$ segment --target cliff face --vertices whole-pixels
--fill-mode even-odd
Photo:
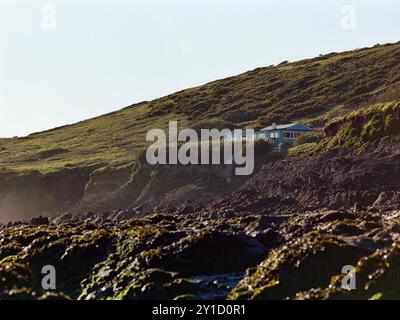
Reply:
[[[131,165],[120,168],[87,168],[71,169],[45,174],[36,172],[23,175],[18,175],[11,173],[1,173],[0,178],[3,182],[0,188],[0,222],[23,220],[39,215],[53,216],[68,211],[77,214],[89,211],[100,211],[118,209],[127,209],[140,206],[148,208],[158,206],[178,205],[188,201],[194,201],[211,199],[223,193],[234,190],[240,186],[246,178],[238,178],[233,175],[234,167],[230,165],[212,166],[151,166],[146,164],[135,166]]]
[[[66,210],[74,206],[77,202],[81,200],[85,193],[85,185],[89,180],[89,176],[94,167],[86,167],[82,168],[66,169],[61,171],[45,174],[38,172],[33,172],[25,174],[7,173],[0,173],[0,179],[2,182],[0,188],[0,222],[12,221],[18,219],[28,219],[39,213],[46,215],[53,216]]]
[[[377,202],[386,198],[387,203],[394,196],[393,209],[399,209],[400,180],[400,145],[382,142],[376,149],[357,155],[356,153],[350,154],[347,150],[337,149],[307,158],[292,159],[267,165],[261,170],[248,182],[247,187],[251,188],[264,196],[278,196],[284,199],[292,199],[296,201],[299,208],[303,207],[313,209],[324,208],[339,209],[344,207],[349,208],[355,205],[364,206],[375,206]]]

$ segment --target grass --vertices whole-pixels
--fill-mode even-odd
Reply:
[[[72,125],[45,132],[35,134],[22,138],[4,139],[0,140],[0,168],[23,172],[35,170],[46,172],[57,170],[64,167],[77,167],[103,163],[116,166],[135,161],[137,153],[145,146],[145,137],[148,130],[152,128],[166,128],[169,119],[176,119],[177,115],[172,113],[168,115],[154,117],[149,115],[150,110],[148,104],[144,103],[123,110]],[[179,124],[186,125],[185,117],[179,117],[182,119]]]
[[[340,53],[334,53],[312,59],[252,70],[243,74],[175,93],[153,101],[140,103],[109,114],[72,125],[59,128],[21,138],[0,139],[0,170],[11,170],[19,172],[39,171],[44,172],[56,171],[66,167],[75,167],[92,165],[105,166],[119,166],[134,162],[137,156],[145,147],[145,135],[150,128],[166,128],[168,120],[178,120],[181,127],[192,126],[196,128],[213,126],[242,127],[260,128],[275,122],[281,123],[299,121],[318,127],[322,127],[333,118],[364,107],[371,104],[400,99],[400,43]],[[370,129],[366,129],[365,135],[375,134]]]
[[[320,128],[332,120],[340,116],[342,116],[347,114],[353,111],[354,107],[342,105],[338,105],[333,107],[327,108],[327,109],[314,114],[309,114],[306,116],[300,119],[299,122],[300,122],[315,128]]]
[[[298,145],[291,148],[289,148],[288,153],[289,156],[296,156],[306,154],[310,154],[314,153],[317,149],[318,145],[317,143],[303,143],[305,144]]]
[[[360,153],[374,147],[383,140],[390,142],[400,142],[400,100],[390,102],[377,104],[353,112],[345,116],[338,117],[329,122],[325,129],[326,137],[321,141],[317,143],[305,143],[294,147],[289,150],[289,155],[295,155],[304,154],[309,155],[318,152],[322,152],[338,148],[350,148],[355,150]]]

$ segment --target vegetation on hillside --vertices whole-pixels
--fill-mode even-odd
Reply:
[[[179,125],[185,126],[188,122],[185,118],[172,113],[164,116],[150,116],[149,104],[144,102],[100,117],[80,122],[76,124],[34,134],[21,138],[4,139],[0,140],[0,170],[9,169],[20,172],[36,170],[44,172],[55,171],[65,168],[87,166],[92,165],[105,166],[109,165],[116,166],[134,162],[139,151],[143,149],[146,144],[146,133],[153,128],[165,128],[169,120],[175,120],[179,117]]]
[[[343,148],[350,148],[355,150],[361,152],[374,147],[383,140],[389,142],[400,142],[400,100],[391,102],[378,104],[355,111],[345,116],[335,118],[326,125],[325,130],[326,137],[320,141],[314,141],[300,140],[298,144],[290,150],[291,155],[300,154],[310,154],[330,150],[338,147]]]
[[[146,132],[152,128],[166,128],[168,120],[178,120],[180,127],[192,126],[196,128],[214,125],[232,127],[247,127],[258,128],[276,122],[302,121],[315,127],[322,127],[333,118],[373,103],[392,101],[400,98],[400,43],[340,53],[333,53],[316,58],[257,69],[243,74],[179,92],[150,102],[143,102],[103,116],[21,138],[0,139],[0,170],[14,170],[18,172],[37,170],[43,172],[56,171],[64,168],[79,167],[91,165],[102,166],[119,166],[134,162],[140,150],[144,149]]]
[[[362,151],[376,145],[383,139],[392,142],[400,141],[400,100],[392,102],[374,105],[370,107],[361,110],[355,111],[348,115],[334,120],[328,124],[325,130],[329,138],[322,143],[323,147],[330,149],[336,146],[342,146],[346,147],[350,146],[355,147]]]

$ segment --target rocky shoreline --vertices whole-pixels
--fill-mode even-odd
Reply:
[[[310,157],[282,160],[267,164],[238,191],[219,196],[205,204],[200,201],[186,202],[177,206],[168,206],[145,209],[138,207],[133,209],[75,214],[68,213],[54,217],[37,217],[24,221],[10,222],[0,227],[0,299],[254,299],[359,299],[400,298],[398,280],[400,276],[400,232],[399,179],[399,144],[381,143],[375,150],[360,155],[336,151]],[[42,270],[43,265],[53,265],[57,273],[57,289],[49,292],[41,288]],[[356,289],[348,291],[341,286],[343,278],[342,267],[354,266],[356,273]]]
[[[44,217],[41,225],[20,225],[3,228],[0,232],[0,251],[1,299],[71,298],[76,299],[261,299],[370,298],[377,295],[396,297],[397,283],[391,279],[399,276],[400,247],[399,243],[400,211],[384,212],[371,212],[347,210],[323,210],[298,214],[265,216],[251,214],[237,215],[227,218],[204,217],[199,219],[190,214],[162,213],[110,223],[98,223],[98,216],[94,215],[78,222],[63,217],[59,222],[47,224]],[[42,265],[54,265],[57,271],[57,290],[50,294],[40,287]],[[342,290],[340,286],[341,269],[345,265],[353,265],[358,269],[357,289],[353,291]]]

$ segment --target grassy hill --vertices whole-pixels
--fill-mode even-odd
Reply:
[[[134,162],[139,152],[145,145],[145,134],[149,129],[159,127],[164,128],[170,119],[179,120],[180,126],[225,126],[259,127],[269,124],[273,121],[280,122],[301,121],[320,128],[332,118],[371,104],[390,101],[400,98],[400,43],[399,43],[340,53],[333,53],[316,58],[290,63],[284,62],[279,65],[256,69],[243,74],[182,91],[153,101],[140,103],[109,114],[68,126],[30,135],[22,138],[0,139],[0,171],[30,172],[36,170],[46,173],[67,168],[90,166],[104,167],[109,166],[121,166]]]

